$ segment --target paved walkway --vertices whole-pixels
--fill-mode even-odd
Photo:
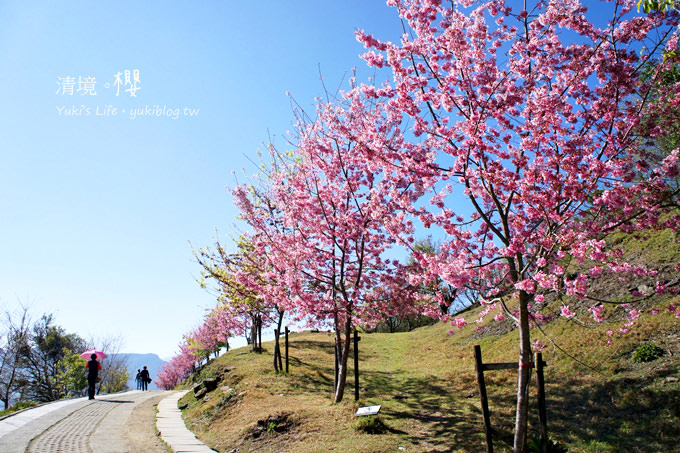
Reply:
[[[186,427],[177,408],[177,402],[186,392],[133,391],[122,393],[98,396],[94,401],[83,398],[62,401],[23,411],[0,421],[0,453],[51,452],[86,453],[121,453],[130,451],[122,434],[124,425],[137,405],[161,393],[169,394],[158,404],[157,425],[163,439],[176,453],[193,452],[207,453],[214,451],[198,440]]]
[[[181,412],[178,407],[178,400],[188,392],[186,390],[181,392],[176,392],[160,401],[158,405],[158,409],[156,425],[158,430],[161,434],[162,439],[176,452],[206,453],[215,452],[197,439],[192,432],[187,429],[181,416]]]

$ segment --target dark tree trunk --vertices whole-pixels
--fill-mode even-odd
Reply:
[[[275,336],[274,359],[274,366],[275,372],[283,371],[283,367],[282,360],[280,344],[280,337],[282,324],[285,311],[280,309],[277,307],[278,318],[277,323],[277,329],[275,329]]]
[[[526,442],[528,411],[528,392],[530,380],[532,354],[530,340],[530,332],[528,306],[529,295],[524,291],[520,291],[519,296],[519,310],[520,308],[519,325],[520,347],[518,378],[516,418],[513,448],[514,453],[523,453],[525,450]]]
[[[336,331],[336,337],[339,341],[339,345],[338,349],[340,357],[339,358],[339,365],[337,385],[335,395],[334,402],[338,403],[342,401],[344,393],[347,375],[347,367],[350,348],[350,337],[352,329],[351,320],[346,319],[343,331]]]

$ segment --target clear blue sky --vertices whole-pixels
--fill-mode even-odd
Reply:
[[[319,64],[330,88],[335,89],[346,72],[356,66],[363,81],[372,74],[358,57],[363,50],[352,34],[357,27],[395,41],[402,31],[396,12],[379,0],[201,1],[37,2],[13,1],[0,2],[0,301],[0,308],[12,310],[20,301],[31,306],[34,317],[53,312],[57,324],[86,338],[118,334],[125,339],[124,351],[174,356],[182,335],[198,324],[215,300],[194,282],[201,271],[192,259],[190,241],[198,247],[209,243],[215,227],[226,235],[237,216],[226,187],[235,182],[231,172],[256,171],[245,156],[253,156],[270,134],[281,137],[293,121],[287,91],[304,106],[312,106],[314,96],[320,95]],[[195,109],[195,116],[129,118],[132,111],[151,109]],[[140,73],[134,98],[115,83],[118,72],[124,85],[126,70]],[[94,79],[94,91],[77,90],[79,77],[84,82]],[[67,77],[75,78],[74,95],[69,94]],[[97,115],[111,111],[115,107],[117,116]]]
[[[226,236],[237,216],[227,189],[244,168],[250,175],[256,171],[246,156],[253,157],[271,133],[280,144],[293,119],[287,91],[303,106],[312,108],[313,98],[322,94],[319,67],[332,91],[354,66],[361,82],[373,74],[357,56],[364,51],[353,35],[355,29],[364,29],[386,40],[398,40],[402,32],[398,16],[383,0],[189,1],[58,2],[9,0],[0,2],[0,285],[0,310],[13,310],[20,302],[30,305],[34,317],[52,312],[57,324],[84,337],[123,336],[125,352],[156,353],[163,357],[174,356],[182,336],[201,322],[206,309],[214,306],[215,300],[194,282],[201,272],[192,259],[190,241],[198,247],[209,243],[216,227]],[[126,91],[125,70],[140,76],[134,98]],[[68,77],[95,84],[69,94]],[[155,117],[156,108],[173,115]],[[193,110],[195,116],[183,116],[185,108]],[[130,118],[139,109],[146,115]],[[123,86],[115,84],[118,72]]]

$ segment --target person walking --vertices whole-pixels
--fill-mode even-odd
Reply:
[[[142,388],[142,384],[141,371],[139,368],[135,378],[136,382],[136,388],[137,390],[141,390]]]
[[[91,360],[87,362],[86,368],[88,371],[88,394],[89,400],[95,399],[95,393],[96,385],[99,380],[98,378],[98,374],[101,369],[101,365],[97,359],[97,354],[91,354]]]
[[[151,382],[151,381],[148,369],[147,371],[147,366],[144,366],[143,369],[140,374],[141,375],[142,385],[142,390],[146,391],[147,389],[148,391],[148,383]]]

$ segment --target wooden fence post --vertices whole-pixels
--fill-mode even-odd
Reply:
[[[354,365],[355,383],[354,388],[355,386],[355,401],[359,401],[359,363],[358,348],[358,344],[360,340],[356,328],[354,331]]]
[[[289,372],[289,329],[287,325],[285,328],[285,346],[286,364],[285,371],[287,375]]]
[[[547,417],[546,404],[545,389],[542,354],[541,352],[536,352],[535,362],[537,379],[538,391],[538,403],[539,417],[541,428],[541,438],[540,449],[541,453],[548,453],[548,440]]]
[[[474,348],[475,366],[480,394],[486,438],[487,448],[487,453],[493,453],[493,443],[492,430],[490,420],[490,415],[488,405],[488,400],[484,378],[484,367],[481,352],[481,347],[475,344]]]
[[[478,344],[474,346],[475,365],[481,401],[487,445],[487,453],[493,453],[493,437],[494,431],[491,426],[487,392],[484,377],[484,371],[517,369],[518,363],[514,362],[496,363],[490,363],[484,364],[482,360],[481,348]],[[540,352],[536,354],[534,363],[530,365],[536,368],[538,391],[538,405],[541,433],[540,453],[548,453],[548,441],[547,418],[545,391],[545,384],[543,370],[546,365],[542,358],[542,354]],[[501,435],[497,431],[496,435]]]
[[[281,332],[277,330],[276,345],[277,354],[278,360],[278,366],[281,373],[284,371],[283,366],[282,356],[280,342],[280,336],[282,332]]]
[[[277,354],[278,356],[278,348],[279,334],[278,329],[274,329],[275,338],[274,355],[274,368],[276,373],[280,372],[279,371],[278,360]]]

